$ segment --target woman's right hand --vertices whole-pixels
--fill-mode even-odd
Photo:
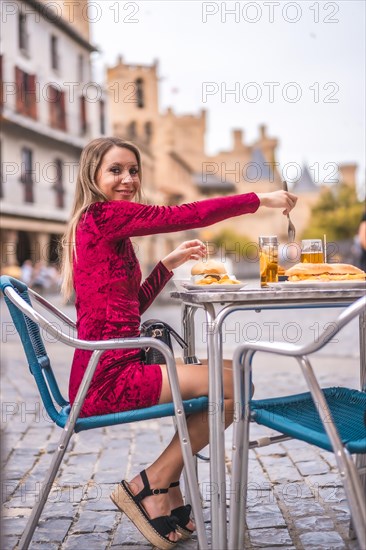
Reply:
[[[263,206],[273,208],[285,208],[282,212],[286,216],[295,206],[298,198],[295,194],[281,190],[268,193],[256,193],[260,201],[260,206]]]
[[[182,243],[163,259],[161,261],[166,268],[170,271],[184,264],[186,261],[194,259],[194,260],[198,260],[206,256],[207,251],[204,243],[197,239],[193,239],[195,240],[185,241]]]

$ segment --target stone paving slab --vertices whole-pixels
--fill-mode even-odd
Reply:
[[[116,426],[76,434],[73,438],[29,549],[60,550],[152,549],[150,545],[126,517],[121,515],[108,497],[115,484],[122,478],[129,477],[149,464],[169,441],[173,433],[171,419],[160,419],[120,427]],[[256,548],[299,550],[335,549],[360,550],[355,540],[348,538],[349,510],[333,455],[298,441],[289,441],[250,451],[246,549]],[[2,484],[3,517],[1,550],[14,550],[39,492],[43,478],[57,444],[60,431],[50,422],[39,402],[34,385],[16,339],[11,337],[2,348],[2,462],[4,466]],[[260,398],[304,389],[298,370],[294,371],[293,365],[258,359],[255,377],[256,396]],[[327,357],[323,354],[313,361],[324,384],[333,383],[335,372],[340,374],[341,383],[358,387],[358,357]],[[50,353],[57,376],[61,377],[63,389],[67,388],[68,369],[73,351],[55,343]],[[210,538],[210,502],[209,463],[199,461],[199,474],[206,526]],[[232,428],[228,428],[226,438],[228,491],[230,491],[231,452]],[[189,541],[177,544],[177,550],[192,550],[198,547],[194,537]],[[267,432],[263,426],[253,425],[251,431],[253,437],[260,437]],[[277,367],[280,376],[272,376]],[[151,318],[158,312],[151,311]],[[207,448],[202,454],[210,454]]]

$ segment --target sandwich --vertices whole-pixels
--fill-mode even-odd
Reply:
[[[286,271],[285,274],[290,282],[296,282],[305,280],[310,281],[342,281],[346,280],[365,281],[366,273],[360,269],[354,266],[349,264],[335,263],[331,264],[325,263],[298,263]]]
[[[195,281],[195,284],[201,285],[220,284],[241,284],[240,281],[235,280],[230,278],[223,263],[215,260],[209,260],[205,261],[199,261],[192,267],[191,272],[192,277],[200,276],[202,277]]]

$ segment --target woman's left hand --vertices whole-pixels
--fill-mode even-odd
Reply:
[[[203,242],[197,239],[193,240],[185,241],[163,259],[162,258],[162,262],[166,268],[170,271],[178,267],[184,263],[189,260],[198,260],[206,255],[206,247]]]

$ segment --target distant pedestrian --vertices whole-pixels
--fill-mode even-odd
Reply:
[[[60,285],[60,275],[58,269],[53,265],[47,265],[44,260],[40,260],[35,264],[33,272],[33,277],[31,282],[31,286],[34,287],[40,291],[44,290],[48,291],[57,290]]]
[[[52,291],[56,291],[59,292],[61,284],[61,276],[59,271],[56,266],[57,265],[51,264],[47,266],[47,268],[48,290]]]
[[[40,291],[48,289],[50,285],[50,280],[48,272],[48,268],[46,263],[44,260],[40,260],[34,264],[33,276],[31,286]]]
[[[31,283],[33,278],[33,265],[32,260],[28,259],[23,262],[23,263],[21,267],[21,280],[29,287]]]
[[[360,268],[365,271],[366,271],[366,211],[365,211],[359,226],[358,237],[360,246],[361,246]]]

